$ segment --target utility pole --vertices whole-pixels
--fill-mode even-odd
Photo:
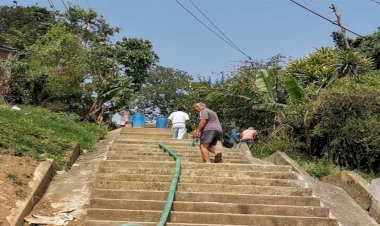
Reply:
[[[333,4],[328,8],[332,9],[332,10],[335,14],[337,18],[336,22],[335,24],[340,27],[342,34],[345,45],[346,50],[347,49],[350,49],[350,46],[347,38],[346,31],[346,30],[342,25],[341,15],[338,12],[337,7]]]

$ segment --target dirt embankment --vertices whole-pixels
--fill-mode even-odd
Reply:
[[[10,215],[12,209],[15,208],[17,202],[23,200],[28,197],[28,196],[32,189],[27,185],[33,178],[34,172],[39,163],[36,160],[29,157],[21,157],[6,155],[0,155],[0,225],[5,226],[10,225],[6,218],[6,217]]]

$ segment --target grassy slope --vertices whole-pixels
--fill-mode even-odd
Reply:
[[[74,144],[79,142],[82,149],[92,149],[93,144],[106,134],[105,128],[100,128],[94,124],[79,122],[78,118],[74,115],[70,115],[63,113],[57,113],[51,112],[45,109],[27,106],[21,106],[21,111],[10,111],[11,106],[5,105],[0,105],[0,154],[10,154],[20,156],[30,156],[39,159],[44,159],[51,158],[59,165],[66,163],[63,157],[66,151]]]

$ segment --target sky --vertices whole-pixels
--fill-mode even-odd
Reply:
[[[37,0],[17,0],[18,5],[29,6],[38,3],[39,6],[49,7],[49,1],[60,11],[64,11],[63,2],[75,4],[83,8],[92,8],[105,18],[113,26],[121,27],[121,32],[110,39],[114,42],[121,40],[122,37],[146,39],[152,42],[154,50],[160,59],[158,65],[179,69],[187,72],[195,78],[199,76],[210,77],[214,80],[220,79],[220,72],[228,72],[241,61],[248,58],[231,47],[212,33],[181,7],[175,0]],[[331,36],[332,31],[339,31],[338,27],[300,7],[288,0],[192,0],[218,28],[246,54],[254,60],[265,60],[277,54],[282,54],[292,59],[300,58],[323,46],[334,46]],[[380,0],[296,0],[301,4],[332,20],[336,20],[335,14],[328,8],[333,4],[337,7],[345,27],[361,35],[367,35],[375,32],[380,25]],[[188,0],[177,0],[207,25],[213,28],[207,21]],[[1,0],[2,5],[12,5],[13,0]],[[354,34],[348,33],[349,38],[357,38]]]

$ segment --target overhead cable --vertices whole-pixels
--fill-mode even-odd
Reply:
[[[215,25],[216,24],[212,22],[211,19],[210,20],[203,11],[191,0],[188,1],[205,17],[209,22],[210,23],[222,34],[224,38],[228,40],[237,50],[247,57],[250,58],[247,54],[246,54],[231,40],[227,37],[228,36],[223,33],[219,27]]]
[[[56,10],[54,5],[52,1],[51,0],[47,0],[49,5],[51,6],[49,7],[53,9]]]
[[[68,9],[68,8],[64,0],[61,0],[62,3],[66,9],[67,11]]]
[[[303,8],[312,13],[328,21],[335,25],[339,26],[338,23],[329,19],[318,13],[308,8],[297,2],[293,0],[289,0],[293,3],[301,7],[302,8]],[[345,28],[347,27],[340,26],[342,28],[351,33],[356,35],[360,37],[364,37],[363,36],[359,34],[352,31],[352,30]]]
[[[55,7],[53,1],[51,0],[47,0],[49,4],[51,9],[53,9],[56,15],[60,14],[59,13],[59,10]]]
[[[200,23],[204,26],[215,35],[225,42],[227,44],[245,56],[251,61],[253,59],[250,57],[238,48],[233,44],[228,41],[224,38],[222,37],[206,24],[202,21],[189,10],[182,4],[177,0],[175,0],[179,5],[193,17]]]

